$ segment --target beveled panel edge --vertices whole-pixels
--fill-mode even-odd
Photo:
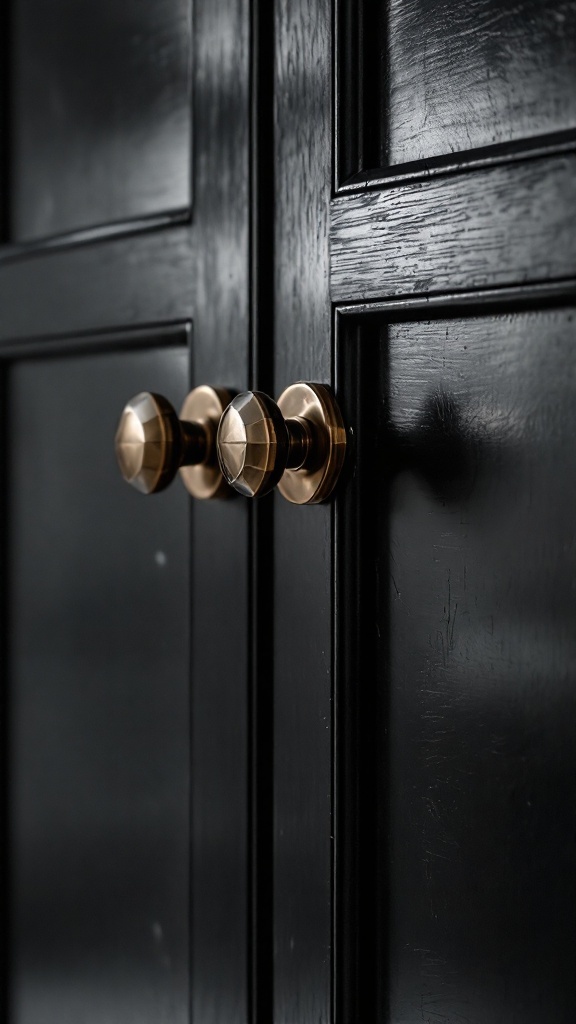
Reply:
[[[371,817],[364,812],[374,799],[374,746],[366,735],[360,743],[360,725],[366,701],[376,696],[370,684],[373,673],[366,671],[366,660],[372,653],[372,639],[360,625],[365,621],[359,603],[372,597],[369,579],[373,561],[367,545],[372,536],[362,523],[360,512],[363,500],[357,484],[360,465],[369,455],[362,429],[366,414],[372,427],[379,412],[376,404],[361,405],[359,355],[377,356],[379,346],[359,344],[361,338],[376,322],[375,317],[342,317],[338,306],[333,307],[332,380],[347,428],[349,454],[332,507],[332,713],[333,742],[332,775],[333,822],[332,873],[332,1024],[348,1024],[352,1021],[375,1024],[374,1005],[378,982],[378,902],[370,884],[375,874],[372,861],[375,845],[362,826]],[[369,500],[365,506],[370,516],[374,513],[375,503]],[[360,678],[368,687],[356,685]]]
[[[108,330],[86,331],[12,341],[0,342],[0,368],[3,363],[22,359],[70,356],[156,347],[161,348],[178,346],[190,348],[192,336],[192,323],[189,319],[167,323],[160,323],[131,328],[112,327]]]
[[[200,244],[195,231],[185,226],[173,226],[167,229],[103,241],[96,245],[54,249],[36,253],[27,259],[0,264],[0,306],[2,313],[0,336],[7,341],[35,337],[68,335],[96,331],[193,319],[196,302],[195,246]]]
[[[568,129],[563,131],[505,142],[460,152],[440,155],[424,160],[367,169],[337,184],[334,192],[335,196],[361,193],[368,190],[394,187],[397,183],[423,181],[442,175],[449,175],[521,161],[572,152],[576,149],[576,129]]]
[[[187,206],[176,211],[135,218],[130,220],[101,225],[92,226],[64,233],[23,242],[6,242],[0,245],[0,264],[24,260],[49,251],[66,249],[89,245],[94,243],[158,230],[178,225],[191,223],[192,207]]]
[[[451,315],[466,317],[495,313],[503,307],[513,307],[518,310],[533,307],[536,302],[540,308],[576,303],[576,276],[548,282],[458,292],[446,291],[430,296],[422,295],[345,304],[335,304],[336,332],[338,331],[340,318],[385,317],[391,321],[398,318],[409,319],[415,315],[420,319],[422,313],[431,317],[443,317],[448,309]]]
[[[333,198],[331,205],[331,297],[336,304],[431,292],[475,290],[576,277],[576,238],[570,213],[576,213],[576,153],[481,170],[472,177],[464,174],[400,186],[383,191]]]

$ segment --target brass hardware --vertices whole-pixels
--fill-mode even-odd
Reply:
[[[217,436],[218,457],[223,475],[230,485],[247,497],[257,497],[267,493],[277,485],[280,492],[288,501],[298,504],[322,503],[331,494],[343,465],[346,447],[346,434],[339,408],[330,389],[324,385],[301,382],[286,388],[276,403],[262,392],[245,392],[235,397],[222,416]]]
[[[115,439],[116,456],[124,479],[145,494],[157,493],[167,487],[179,471],[184,485],[192,496],[203,499],[223,497],[231,493],[219,469],[216,452],[216,434],[221,415],[233,396],[227,390],[205,386],[196,387],[185,399],[179,418],[171,404],[163,396],[143,391],[129,401],[122,412]]]

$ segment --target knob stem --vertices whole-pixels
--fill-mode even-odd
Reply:
[[[208,432],[204,424],[196,422],[189,422],[181,420],[180,422],[183,444],[180,466],[191,466],[198,465],[209,462],[209,443]]]
[[[301,416],[286,419],[286,424],[289,436],[289,447],[286,468],[292,470],[310,468],[310,464],[314,451],[314,437],[311,423]]]

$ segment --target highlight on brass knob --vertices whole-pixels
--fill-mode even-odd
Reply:
[[[142,391],[128,402],[121,415],[115,438],[115,449],[121,472],[125,480],[144,494],[158,493],[167,487],[179,471],[185,486],[192,496],[204,499],[227,496],[230,492],[219,468],[216,449],[216,432],[222,414],[232,397],[227,390],[204,385],[196,388],[185,399],[179,417],[169,401],[161,395]]]
[[[247,497],[257,497],[267,493],[276,486],[286,499],[297,504],[310,504],[322,502],[332,493],[343,465],[346,447],[346,434],[340,411],[333,394],[326,385],[300,382],[287,388],[276,402],[261,392],[253,391],[243,393],[235,397],[222,416],[217,435],[218,457],[223,475],[230,485]]]

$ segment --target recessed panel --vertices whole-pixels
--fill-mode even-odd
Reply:
[[[378,875],[382,913],[377,973],[392,1021],[403,1024],[429,1018],[490,1024],[498,1020],[564,1024],[571,1019],[576,993],[574,974],[576,939],[573,831],[576,691],[576,532],[576,449],[574,445],[575,321],[571,310],[391,324],[382,351],[381,391],[369,401],[385,400],[388,415],[375,456],[384,460],[377,533],[378,626],[379,778]],[[362,612],[370,623],[370,604]]]
[[[571,0],[521,0],[477,0],[473,3],[449,0],[440,4],[430,0],[365,0],[358,13],[355,3],[344,13],[340,58],[340,112],[346,123],[341,126],[339,143],[341,171],[344,178],[360,170],[400,165],[564,131],[576,127],[576,7]],[[361,152],[356,156],[349,150],[355,136]],[[357,32],[356,54],[350,50],[350,36]],[[359,89],[361,114],[355,97]]]
[[[186,392],[188,361],[186,348],[172,348],[33,360],[16,364],[9,373],[10,584],[9,589],[9,772],[10,930],[9,987],[11,1024],[155,1024],[188,1023],[189,917],[189,497],[177,480],[169,491],[147,499],[125,484],[116,465],[113,442],[118,414],[131,394],[152,386],[178,403]]]
[[[549,133],[576,127],[576,5],[570,0],[549,3],[545,0],[481,0],[472,4],[454,0],[439,4],[431,0],[389,0],[387,53],[389,118],[389,163],[393,165]]]
[[[10,197],[13,241],[22,241],[173,212],[190,206],[191,123],[190,86],[191,33],[189,0],[102,0],[96,4],[91,0],[15,0],[12,49],[11,184]]]

